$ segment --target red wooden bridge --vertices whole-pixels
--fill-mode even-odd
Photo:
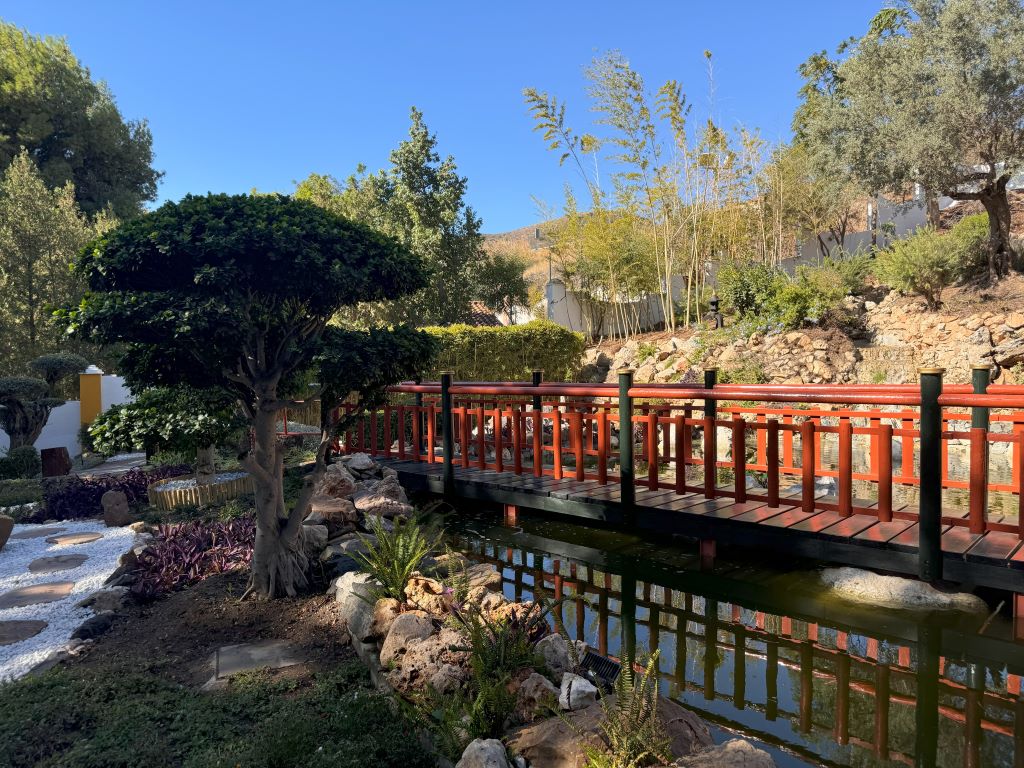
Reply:
[[[701,540],[703,553],[713,557],[715,543],[776,549],[779,553],[913,574],[930,581],[945,579],[1024,593],[1024,386],[989,385],[989,369],[978,367],[972,384],[944,385],[941,369],[922,369],[919,385],[719,385],[714,370],[707,370],[704,385],[634,385],[631,371],[621,371],[618,384],[545,383],[537,373],[532,382],[453,382],[448,374],[438,383],[405,383],[392,388],[387,406],[366,413],[343,437],[337,449],[393,460],[405,483],[453,497],[498,502],[512,515],[521,506],[656,533],[680,534]],[[357,413],[358,403],[342,407]]]

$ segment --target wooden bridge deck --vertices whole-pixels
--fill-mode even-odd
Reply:
[[[455,467],[454,497],[509,505],[590,520],[603,525],[629,528],[652,534],[671,534],[740,547],[769,548],[780,554],[914,575],[918,573],[918,524],[912,518],[882,522],[867,513],[844,517],[833,511],[802,512],[798,499],[789,505],[784,497],[774,509],[762,500],[737,503],[731,498],[708,498],[703,494],[691,493],[680,495],[670,489],[649,490],[637,488],[635,506],[622,505],[618,484],[601,485],[597,481],[526,476],[469,467]],[[997,530],[972,534],[966,526],[942,526],[943,578],[961,583],[1024,592],[1024,546],[1018,535]],[[409,489],[443,494],[442,465],[376,457],[398,471],[400,482]]]

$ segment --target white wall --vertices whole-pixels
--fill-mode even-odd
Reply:
[[[111,406],[128,402],[134,399],[130,391],[125,384],[122,377],[115,375],[104,375],[101,379],[101,401],[102,409],[105,410]]]

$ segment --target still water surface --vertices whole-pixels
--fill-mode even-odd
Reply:
[[[788,562],[781,568],[770,552],[729,560],[720,558],[712,570],[702,569],[694,546],[680,539],[655,541],[521,513],[519,528],[506,528],[492,512],[446,514],[444,522],[450,542],[474,559],[495,563],[502,571],[508,598],[565,597],[559,615],[570,637],[585,639],[597,652],[619,658],[630,644],[642,651],[658,649],[662,691],[710,721],[720,741],[732,732],[754,740],[771,753],[779,766],[1024,766],[1024,712],[1018,675],[1024,674],[1024,643],[1013,642],[1010,622],[1003,616],[969,616],[892,610],[837,601],[821,586],[814,563]],[[988,595],[993,607],[1006,596]]]

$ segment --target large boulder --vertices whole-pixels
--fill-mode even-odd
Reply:
[[[399,660],[406,652],[411,643],[427,638],[434,633],[434,623],[429,617],[413,613],[406,613],[398,616],[393,620],[382,645],[380,656],[381,665],[387,666]]]
[[[373,614],[369,631],[372,638],[378,640],[386,638],[394,621],[401,614],[401,604],[396,598],[379,598],[374,606]]]
[[[128,525],[135,521],[135,517],[132,512],[125,492],[115,490],[108,490],[101,497],[101,505],[103,512],[104,524],[109,527],[120,527]]]
[[[478,739],[471,742],[464,751],[461,758],[455,768],[510,768],[505,748],[501,741],[497,739]]]
[[[346,498],[356,490],[356,482],[352,475],[344,465],[336,463],[328,466],[322,475],[314,491],[314,496],[323,496],[335,498]]]
[[[515,714],[520,721],[528,723],[533,721],[538,717],[546,716],[557,710],[558,704],[559,690],[548,679],[539,673],[533,672],[523,681],[518,690],[515,708]]]
[[[419,640],[410,641],[407,645],[405,653],[397,660],[387,676],[388,681],[395,690],[403,694],[424,690],[444,666],[449,665],[462,671],[463,679],[468,678],[469,673],[468,669],[469,653],[458,649],[465,647],[466,640],[458,631],[444,627],[440,632]]]
[[[408,500],[406,493],[395,477],[386,477],[380,480],[361,482],[353,497],[353,501],[357,510],[367,516],[375,516],[390,519],[397,517],[410,517],[414,511]]]
[[[775,768],[776,764],[770,755],[766,752],[741,739],[733,739],[692,755],[684,757],[673,763],[680,768]]]
[[[372,595],[374,589],[378,585],[369,574],[362,572],[348,572],[335,580],[335,597],[342,625],[349,633],[355,641],[366,642],[372,639],[372,629],[374,606]]]
[[[555,632],[542,639],[536,644],[536,652],[543,657],[545,664],[555,680],[561,680],[565,673],[572,672],[575,668],[567,643],[563,636]]]
[[[318,560],[328,541],[328,528],[324,525],[302,525],[301,532],[303,550],[309,560],[314,561]]]
[[[450,612],[453,604],[453,595],[440,581],[420,575],[414,575],[409,580],[405,589],[405,594],[410,605],[435,615],[444,615]]]

